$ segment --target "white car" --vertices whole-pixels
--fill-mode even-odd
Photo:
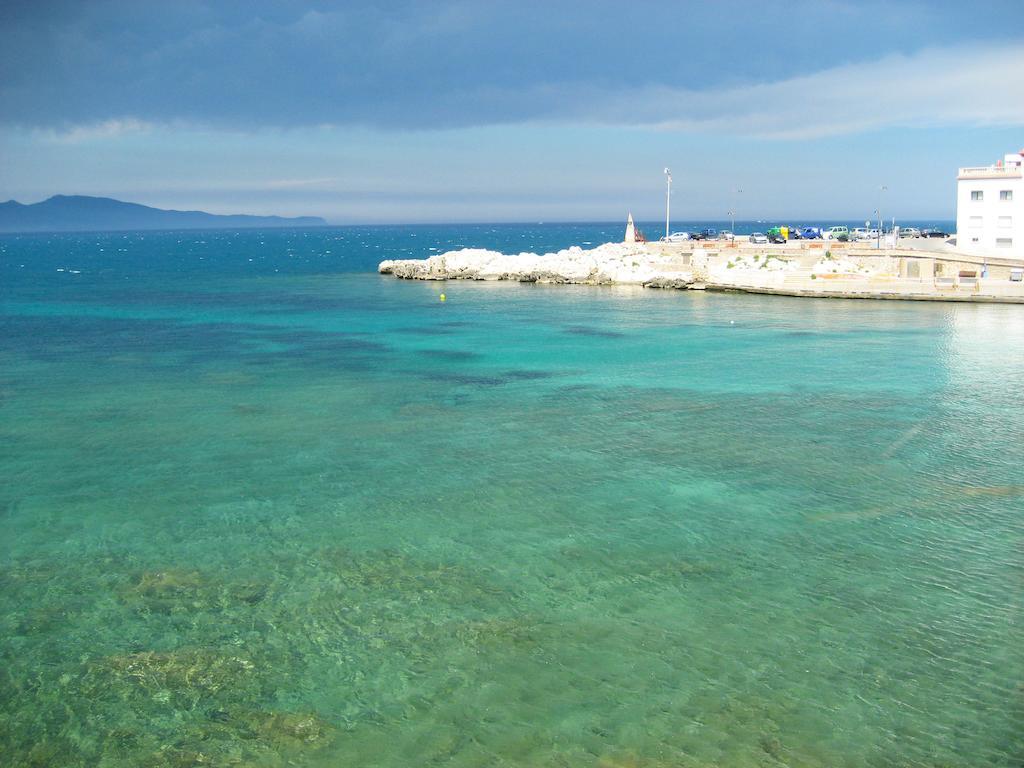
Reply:
[[[764,233],[756,232],[751,234],[748,241],[752,244],[768,244],[768,238]]]
[[[664,238],[665,243],[666,242],[672,243],[689,241],[691,238],[690,234],[686,232],[675,232]]]
[[[918,228],[912,227],[907,227],[905,228],[900,228],[899,233],[900,238],[918,238],[922,237],[921,232]]]
[[[850,240],[863,241],[874,239],[874,236],[870,230],[866,228],[856,228],[850,231]]]

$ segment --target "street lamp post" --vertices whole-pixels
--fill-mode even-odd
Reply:
[[[729,213],[731,221],[731,231],[734,238],[736,234],[735,229],[735,195],[742,193],[742,189],[731,190],[730,201],[730,208]]]
[[[672,178],[670,169],[666,167],[664,171],[666,178],[666,215],[665,238],[668,239],[670,235],[670,201]]]
[[[882,226],[882,203],[883,193],[888,190],[886,185],[881,185],[879,191],[879,202],[877,211],[878,221],[878,236],[876,246],[879,250],[881,246]]]

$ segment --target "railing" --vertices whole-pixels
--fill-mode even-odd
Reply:
[[[1017,165],[973,167],[963,167],[959,169],[958,178],[993,178],[1020,177],[1022,172],[1021,165]]]

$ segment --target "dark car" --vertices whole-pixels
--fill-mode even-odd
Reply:
[[[938,229],[926,229],[921,232],[921,236],[927,238],[945,238],[949,237],[948,233]]]
[[[814,227],[804,227],[799,230],[799,235],[801,239],[822,239],[822,234],[820,228]]]
[[[719,235],[717,230],[713,228],[706,228],[698,232],[691,234],[691,238],[695,240],[714,240],[718,239]]]

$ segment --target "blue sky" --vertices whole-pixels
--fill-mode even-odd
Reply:
[[[733,204],[740,218],[859,218],[872,213],[883,183],[885,214],[908,218],[953,216],[956,167],[986,163],[1024,146],[1024,3],[1011,2],[633,2],[343,2],[60,2],[8,0],[0,8],[0,198],[31,202],[59,193],[107,195],[158,206],[236,212],[321,215],[333,222],[618,220],[630,210],[641,219],[663,215],[663,166],[673,168],[673,218],[723,218]]]

